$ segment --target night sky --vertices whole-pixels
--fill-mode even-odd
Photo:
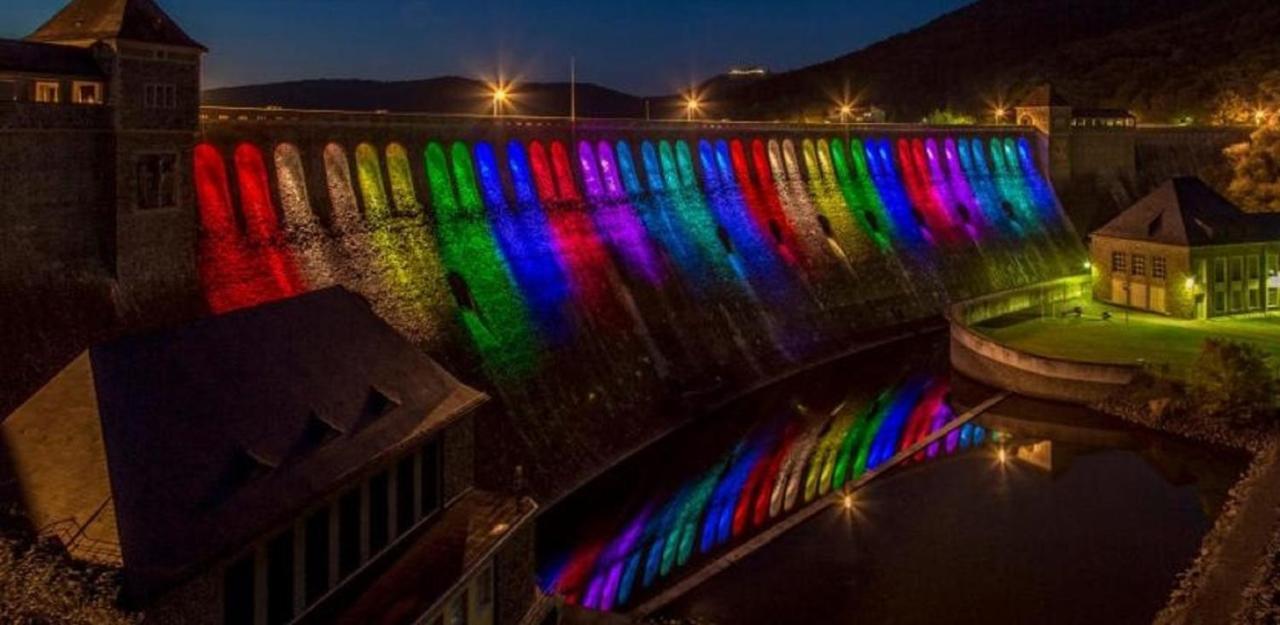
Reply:
[[[664,94],[735,65],[760,64],[777,71],[826,60],[923,23],[968,2],[958,0],[646,0],[161,0],[161,4],[191,35],[212,49],[205,66],[205,86],[210,87],[310,78],[415,79],[450,74],[478,77],[490,76],[501,61],[506,74],[529,80],[567,80],[570,55],[577,55],[578,78],[642,95]],[[28,34],[63,5],[63,0],[4,0],[0,5],[0,37],[16,38]]]

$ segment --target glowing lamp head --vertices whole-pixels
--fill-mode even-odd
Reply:
[[[509,96],[507,88],[503,86],[500,86],[493,89],[492,97],[495,102],[500,103],[505,103],[508,99]]]
[[[1087,261],[1084,261],[1082,265],[1083,269],[1088,270],[1092,268],[1092,266],[1091,262],[1086,260]]]
[[[1256,124],[1262,124],[1267,118],[1267,111],[1263,109],[1258,109],[1254,111],[1254,119]]]
[[[699,100],[696,96],[686,96],[685,105],[686,109],[691,112],[695,112],[700,109],[701,104]]]
[[[1184,284],[1186,289],[1191,290],[1195,289],[1196,285],[1196,281],[1195,277],[1187,277]]]
[[[1008,461],[1008,453],[1006,449],[1002,447],[998,450],[997,455],[998,461],[1002,464],[1006,464]]]
[[[852,510],[854,506],[854,502],[852,494],[845,494],[841,500],[841,504],[845,510]]]
[[[996,107],[993,112],[997,119],[1003,119],[1007,112],[1004,108],[1000,107]]]

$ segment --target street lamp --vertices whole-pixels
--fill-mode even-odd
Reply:
[[[998,106],[993,109],[993,113],[994,121],[997,124],[1002,123],[1007,113],[1006,108]]]
[[[848,103],[842,103],[839,108],[839,112],[840,118],[842,123],[847,123],[853,112],[853,106]]]
[[[699,111],[701,107],[701,102],[699,96],[691,90],[685,97],[685,108],[687,117],[687,121],[693,121],[694,117]]]
[[[499,117],[502,107],[509,101],[509,86],[499,83],[492,86],[492,95],[493,117]]]
[[[1254,111],[1254,120],[1256,124],[1260,126],[1263,125],[1267,118],[1267,111],[1260,108]]]

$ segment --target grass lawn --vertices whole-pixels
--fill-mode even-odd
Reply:
[[[1055,317],[1048,310],[1043,317],[1039,311],[1028,311],[996,318],[976,325],[974,329],[1006,345],[1035,354],[1068,359],[1117,363],[1132,363],[1143,361],[1154,364],[1167,364],[1172,374],[1181,375],[1194,363],[1203,340],[1212,336],[1255,343],[1272,354],[1272,366],[1280,365],[1280,311],[1269,317],[1230,318],[1218,320],[1190,321],[1131,311],[1091,301],[1076,301],[1057,305]],[[1081,318],[1062,313],[1080,305],[1085,310]],[[1112,313],[1111,319],[1103,321],[1103,311]]]

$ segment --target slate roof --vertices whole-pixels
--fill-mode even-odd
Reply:
[[[1094,235],[1191,247],[1280,240],[1280,214],[1246,214],[1197,177],[1178,177],[1168,181],[1092,233]]]
[[[105,75],[90,49],[79,47],[10,39],[0,39],[0,72],[13,72],[91,77],[101,77]]]
[[[94,483],[108,480],[129,596],[143,602],[197,572],[201,566],[226,556],[293,518],[320,499],[351,482],[365,468],[417,441],[483,401],[485,396],[465,386],[376,316],[363,299],[339,287],[92,347],[81,376],[60,376],[5,422],[2,430],[24,425],[27,432],[5,438],[12,449],[22,453],[29,439],[64,441],[95,436],[64,436],[57,430],[99,429],[106,460],[68,450],[68,458],[87,457],[76,470],[61,465],[59,471]],[[84,406],[85,419],[63,420],[60,414],[26,414],[50,402],[38,400],[44,394],[59,397],[61,405]],[[90,492],[81,500],[101,504]],[[73,515],[82,521],[91,511]]]
[[[194,40],[152,0],[73,0],[57,14],[29,36],[28,40],[50,42],[111,40],[116,39],[193,48],[208,51],[205,47]]]

